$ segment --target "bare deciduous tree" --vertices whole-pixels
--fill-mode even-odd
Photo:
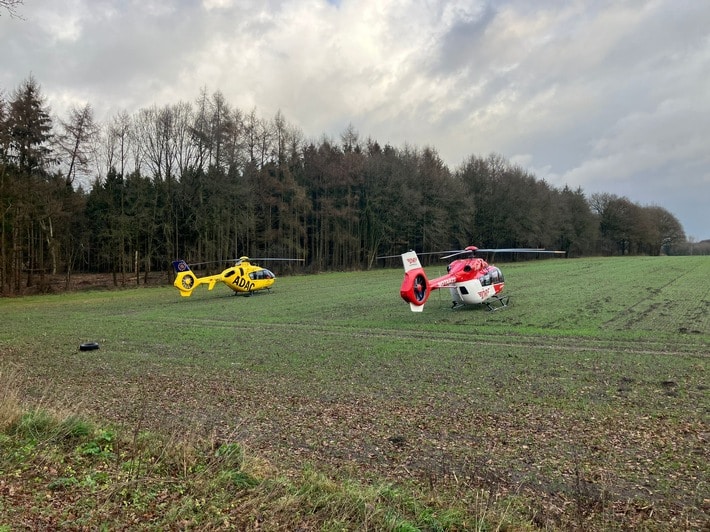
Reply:
[[[97,182],[101,182],[106,175],[113,169],[117,171],[120,176],[125,177],[128,172],[128,166],[129,154],[132,150],[136,152],[133,140],[134,136],[132,133],[132,120],[127,112],[123,111],[111,118],[110,123],[104,127],[104,133],[101,139],[101,146],[98,150],[100,154],[97,166]]]
[[[23,0],[0,0],[0,7],[5,8],[9,12],[12,17],[18,17],[16,10],[18,6],[23,5]]]
[[[57,142],[60,153],[65,156],[66,172],[66,179],[68,184],[73,184],[77,174],[85,176],[87,185],[90,180],[88,176],[91,161],[94,155],[92,148],[99,133],[99,129],[95,122],[92,107],[87,103],[81,108],[73,106],[69,112],[69,119],[60,121],[62,131],[58,137]]]

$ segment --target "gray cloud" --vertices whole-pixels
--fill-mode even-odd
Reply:
[[[75,0],[59,3],[27,1],[21,9],[22,20],[0,16],[0,38],[5,56],[0,67],[0,87],[10,91],[31,73],[39,80],[54,112],[60,115],[73,103],[90,102],[102,120],[119,111],[196,99],[202,87],[223,92],[232,105],[270,117],[279,110],[309,136],[329,135],[335,138],[351,123],[363,135],[396,145],[433,146],[453,169],[470,155],[502,154],[555,185],[581,186],[588,193],[603,191],[627,196],[633,201],[664,206],[676,214],[692,237],[710,238],[710,223],[704,205],[710,195],[710,150],[706,149],[710,119],[710,3],[691,0],[641,0],[585,2],[511,0],[507,1],[347,0],[183,0],[177,1]]]

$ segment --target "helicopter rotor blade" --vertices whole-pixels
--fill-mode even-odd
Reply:
[[[431,255],[444,255],[439,258],[444,260],[459,256],[460,255],[474,255],[478,253],[531,253],[554,254],[566,254],[566,251],[551,250],[547,250],[543,248],[476,248],[472,249],[446,250],[435,252],[427,252],[417,253],[418,256]],[[396,255],[378,256],[375,259],[385,259],[400,258],[401,254]]]
[[[234,265],[240,265],[244,260],[251,261],[295,261],[304,262],[306,259],[294,258],[261,258],[243,257],[235,258],[219,260],[208,261],[198,262],[187,262],[192,267],[200,266],[212,264],[234,263]]]
[[[193,262],[186,261],[186,262],[190,267],[194,267],[199,266],[210,264],[216,264],[226,262],[222,260],[215,260],[213,261]]]
[[[247,257],[246,260],[253,261],[297,261],[304,262],[305,260],[306,259],[294,258],[265,258]],[[245,260],[244,258],[240,258],[239,261]]]
[[[547,250],[543,248],[511,248],[489,249],[482,248],[475,251],[480,252],[487,252],[494,253],[498,252],[503,253],[535,253],[558,254],[565,254],[565,251],[555,250]]]
[[[428,252],[417,253],[418,256],[434,255],[438,255],[442,253],[454,253],[457,251],[452,250],[450,251]],[[396,254],[398,255],[381,256],[377,256],[376,259],[380,259],[401,258],[401,254]]]
[[[454,252],[452,254],[441,257],[443,259],[449,259],[461,255],[469,254],[473,256],[479,253],[527,253],[550,254],[566,254],[566,251],[548,250],[541,248],[478,248],[474,250],[462,250]]]
[[[472,251],[468,250],[457,250],[459,251],[447,252],[441,252],[444,253],[451,253],[450,255],[442,256],[441,259],[447,259],[461,255],[474,253]]]

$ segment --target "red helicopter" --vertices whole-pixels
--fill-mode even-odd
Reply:
[[[431,280],[427,277],[415,251],[410,251],[401,255],[405,271],[405,276],[400,289],[400,296],[409,303],[412,311],[421,312],[432,290],[449,287],[453,302],[453,309],[469,304],[485,304],[490,311],[507,306],[509,297],[501,294],[504,287],[504,276],[500,269],[475,256],[478,253],[527,253],[550,254],[565,254],[565,251],[550,251],[542,249],[528,248],[480,249],[474,246],[468,246],[464,250],[441,252],[450,253],[441,259],[457,258],[448,265],[446,274]]]

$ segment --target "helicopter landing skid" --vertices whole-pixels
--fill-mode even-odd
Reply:
[[[507,307],[509,300],[509,295],[501,296],[497,296],[497,295],[490,298],[481,304],[486,306],[489,311],[496,311]],[[451,309],[454,310],[467,306],[467,304],[460,301],[453,301]]]
[[[246,292],[234,292],[233,294],[234,296],[251,297],[260,293],[271,294],[273,294],[272,290],[271,292],[271,287],[267,287],[258,290],[254,290]]]
[[[488,300],[485,303],[489,311],[495,311],[499,310],[508,306],[509,296],[505,295],[506,296],[499,296],[495,295],[497,296],[493,296]]]

